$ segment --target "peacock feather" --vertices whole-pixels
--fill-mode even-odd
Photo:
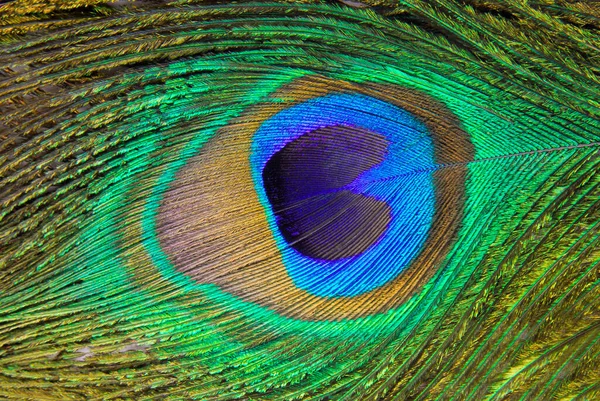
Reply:
[[[0,400],[599,400],[600,396],[600,5],[590,0],[518,0],[204,1],[8,0],[0,3]]]

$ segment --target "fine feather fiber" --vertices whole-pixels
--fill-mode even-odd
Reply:
[[[373,0],[350,1],[54,0],[0,0],[0,400],[549,400],[600,401],[600,3],[589,0]]]

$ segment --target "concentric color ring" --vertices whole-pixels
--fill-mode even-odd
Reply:
[[[287,316],[310,320],[354,318],[384,312],[403,303],[425,283],[439,267],[452,243],[461,219],[466,171],[460,164],[472,160],[473,147],[466,135],[459,127],[456,119],[440,103],[421,93],[397,86],[365,83],[357,84],[315,76],[299,79],[271,95],[271,101],[256,105],[222,129],[204,145],[199,154],[191,158],[179,172],[164,193],[157,218],[157,233],[163,250],[177,270],[199,283],[212,284],[237,297],[269,308]],[[427,237],[417,255],[402,273],[374,289],[354,296],[319,296],[297,286],[281,258],[272,232],[278,228],[265,217],[264,207],[253,184],[250,157],[253,137],[264,122],[283,110],[309,100],[333,94],[358,94],[375,98],[411,113],[427,128],[433,145],[435,164],[418,173],[432,176],[435,190],[435,210]],[[227,151],[230,143],[246,144],[246,150]],[[230,193],[228,204],[216,204],[211,200],[221,198]],[[443,169],[446,164],[457,164],[450,169]],[[179,222],[177,228],[173,230],[173,222]]]

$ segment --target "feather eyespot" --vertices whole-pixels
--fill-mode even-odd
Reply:
[[[163,196],[157,215],[157,232],[162,249],[176,270],[200,284],[214,284],[227,293],[286,315],[311,320],[353,318],[383,312],[406,301],[434,274],[452,243],[460,221],[466,175],[460,164],[473,159],[472,145],[451,114],[440,103],[417,91],[391,85],[342,82],[311,76],[282,88],[267,101],[253,107],[218,132],[176,174]],[[179,220],[178,230],[172,230],[169,222]],[[244,144],[243,148],[227,146],[232,143]]]

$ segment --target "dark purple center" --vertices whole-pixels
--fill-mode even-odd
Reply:
[[[301,136],[286,145],[269,159],[264,168],[262,174],[266,194],[274,212],[279,230],[288,244],[302,254],[316,259],[335,260],[359,255],[373,245],[385,231],[391,218],[389,204],[354,190],[351,184],[366,171],[383,162],[389,143],[384,136],[360,128],[344,126],[333,126],[315,130]]]

